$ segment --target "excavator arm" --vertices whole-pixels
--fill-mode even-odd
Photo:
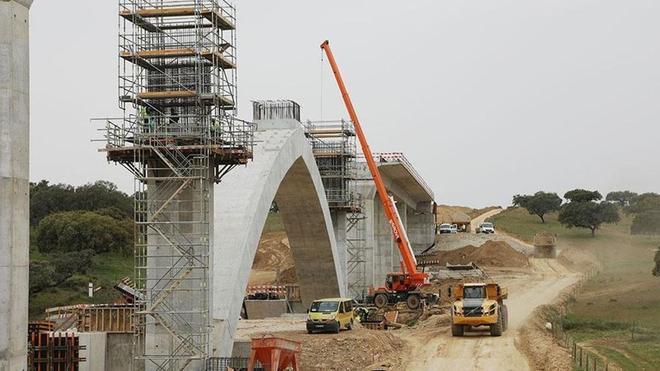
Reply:
[[[321,48],[326,54],[340,91],[344,102],[353,125],[363,153],[366,159],[369,170],[373,178],[379,198],[389,222],[393,235],[402,258],[403,266],[405,272],[408,276],[409,286],[414,287],[428,283],[428,274],[417,271],[416,260],[394,202],[388,194],[385,186],[367,141],[356,112],[351,100],[328,41],[327,40],[321,44]]]

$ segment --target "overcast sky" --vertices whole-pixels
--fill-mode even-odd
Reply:
[[[561,193],[574,187],[595,188],[604,193],[611,190],[659,191],[658,136],[660,132],[660,1],[568,0],[538,1],[521,0],[327,1],[290,1],[238,0],[239,116],[251,120],[250,99],[293,99],[301,104],[303,118],[320,119],[347,117],[327,62],[321,62],[320,42],[329,38],[373,150],[386,152],[403,151],[432,188],[439,203],[475,206],[509,203],[513,194],[543,190]],[[117,100],[117,0],[35,0],[31,14],[31,178],[79,185],[102,178],[117,183],[123,191],[132,192],[133,182],[129,172],[107,163],[91,139],[98,136],[89,122],[90,117],[119,116]]]

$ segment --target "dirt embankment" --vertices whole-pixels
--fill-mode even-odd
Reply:
[[[446,251],[440,251],[424,256],[420,261],[437,261],[439,266],[443,266],[447,263],[452,264],[467,264],[471,262],[480,266],[491,267],[513,267],[520,268],[529,267],[529,260],[527,256],[511,247],[507,242],[490,240],[478,247],[472,245],[468,245],[458,249]]]
[[[331,370],[402,369],[403,355],[408,352],[403,351],[407,346],[404,341],[390,332],[384,331],[365,330],[358,325],[351,331],[343,331],[339,334],[308,334],[303,331],[280,332],[272,335],[302,342],[301,369],[306,370]]]
[[[539,371],[552,370],[569,370],[573,368],[570,350],[559,345],[554,339],[550,330],[546,328],[546,324],[552,317],[557,315],[570,299],[575,287],[573,285],[563,290],[559,297],[551,304],[541,306],[535,309],[533,314],[520,330],[516,345],[527,357],[529,363],[530,369]]]
[[[285,232],[270,232],[268,233],[264,233],[260,241],[254,260],[252,269],[256,270],[265,271],[272,271],[281,270],[294,265],[287,237]]]
[[[280,231],[278,232],[268,232],[263,234],[258,247],[253,264],[249,284],[254,285],[283,284],[293,284],[297,282],[297,277],[292,254],[290,248],[288,239],[285,232]]]

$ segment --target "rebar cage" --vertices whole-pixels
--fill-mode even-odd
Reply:
[[[121,164],[135,175],[134,209],[135,231],[135,282],[137,293],[135,303],[135,369],[180,370],[188,367],[203,368],[210,355],[209,272],[212,220],[213,184],[235,166],[245,164],[252,158],[254,125],[236,118],[236,10],[229,2],[222,0],[119,0],[119,106],[125,113],[122,119],[103,119],[108,160]]]

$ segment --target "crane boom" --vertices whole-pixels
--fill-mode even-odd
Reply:
[[[365,136],[353,105],[330,47],[329,42],[327,40],[321,44],[321,48],[326,54],[334,75],[349,115],[352,121],[370,172],[374,181],[378,195],[387,217],[395,240],[402,257],[405,273],[409,276],[410,286],[414,287],[428,283],[428,274],[417,271],[415,256],[407,238],[404,228],[395,205],[389,196]]]

